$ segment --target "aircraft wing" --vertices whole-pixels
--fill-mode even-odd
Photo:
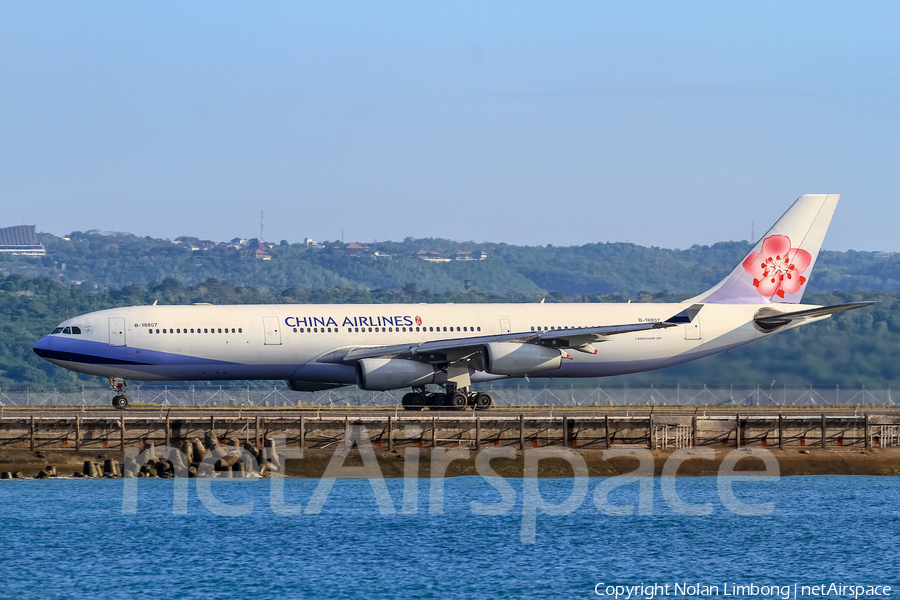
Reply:
[[[420,343],[410,343],[387,346],[350,348],[335,351],[319,358],[317,362],[336,363],[350,363],[367,358],[403,357],[428,362],[445,362],[448,358],[446,353],[464,354],[468,351],[477,352],[487,343],[511,342],[539,344],[561,349],[572,349],[595,354],[596,350],[590,347],[591,343],[599,342],[612,335],[672,327],[688,320],[683,320],[687,311],[683,311],[667,321],[551,330],[535,332],[519,332],[472,337],[436,340]],[[696,314],[695,310],[690,319]]]
[[[766,327],[777,327],[785,325],[798,320],[807,320],[814,319],[871,305],[875,303],[874,301],[867,301],[865,302],[848,303],[797,311],[787,312],[783,313],[756,317],[754,321],[761,326]]]

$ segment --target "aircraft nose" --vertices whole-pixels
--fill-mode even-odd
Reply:
[[[38,356],[45,357],[48,350],[50,350],[52,344],[52,340],[51,336],[44,336],[37,341],[33,346],[33,350]]]

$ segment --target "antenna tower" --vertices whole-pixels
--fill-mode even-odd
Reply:
[[[264,243],[264,211],[261,211],[261,228],[260,241]]]

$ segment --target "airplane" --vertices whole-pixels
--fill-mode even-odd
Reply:
[[[802,195],[721,282],[703,293],[679,303],[540,304],[234,305],[135,306],[98,311],[68,319],[34,344],[34,352],[51,363],[81,373],[106,377],[115,393],[112,406],[127,407],[126,380],[184,381],[189,380],[284,380],[293,391],[318,391],[353,385],[365,390],[411,389],[400,402],[406,410],[486,410],[494,403],[489,393],[472,390],[473,384],[510,378],[571,378],[611,376],[662,368],[717,354],[872,302],[798,307],[839,198],[836,194]]]

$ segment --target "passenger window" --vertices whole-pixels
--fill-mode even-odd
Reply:
[[[298,329],[297,328],[293,328],[293,332],[296,333],[297,333]]]
[[[161,330],[157,329],[155,330],[156,334],[158,334],[161,332],[159,331]]]
[[[479,331],[480,333],[481,329],[480,326],[479,328],[478,326],[477,331]]]
[[[233,327],[231,330],[231,333],[235,333],[235,329]]]
[[[393,332],[393,328],[391,327],[389,327],[388,330],[389,332]]]
[[[203,332],[206,333],[208,333],[208,329],[204,328]]]
[[[151,329],[149,329],[148,332],[149,334],[153,334],[153,330]]]
[[[354,328],[355,330],[355,332],[359,332],[359,329],[358,328]]]
[[[370,326],[368,329],[369,332],[372,332],[372,328]]]
[[[238,333],[242,333],[242,328],[238,328]]]
[[[220,327],[218,330],[218,333],[222,333],[222,329]]]

